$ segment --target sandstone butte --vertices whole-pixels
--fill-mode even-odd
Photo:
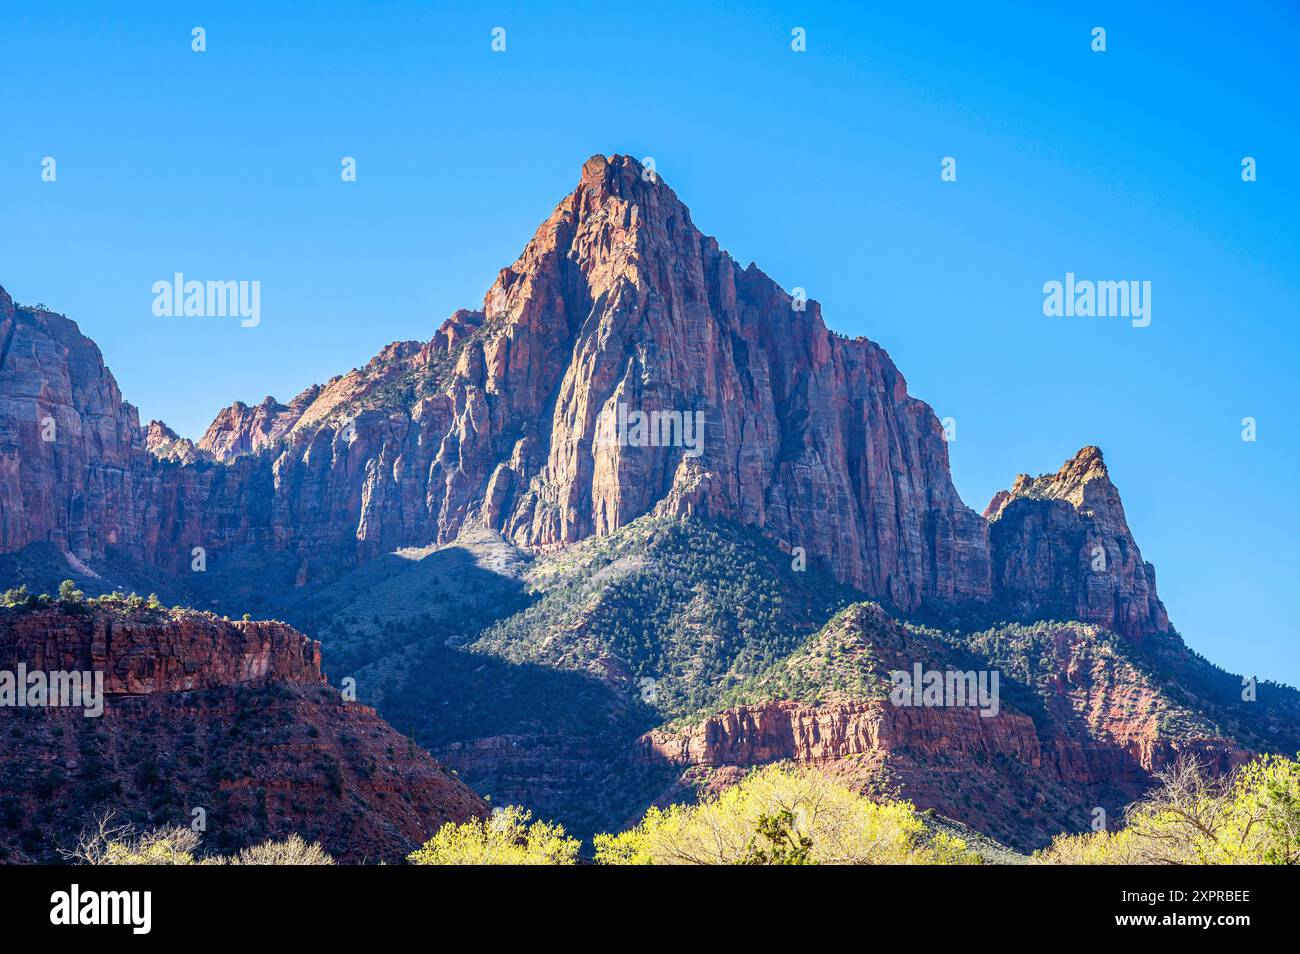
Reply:
[[[689,211],[662,180],[629,157],[588,159],[576,188],[558,204],[512,265],[501,270],[478,311],[457,311],[425,342],[394,342],[367,364],[283,403],[269,397],[253,408],[238,402],[220,413],[196,445],[155,421],[143,428],[93,344],[71,320],[43,309],[20,307],[0,288],[0,554],[47,542],[91,567],[109,551],[175,574],[187,571],[194,545],[206,548],[210,566],[237,555],[282,554],[295,566],[287,585],[305,583],[396,549],[451,541],[466,525],[484,525],[519,547],[541,552],[615,530],[646,512],[726,518],[756,526],[785,548],[799,546],[841,580],[898,609],[997,602],[1105,625],[1135,639],[1170,629],[1149,565],[1142,560],[1099,450],[1086,447],[1054,476],[1019,479],[980,516],[960,500],[952,484],[943,432],[930,406],[909,395],[905,380],[881,346],[830,332],[815,300],[803,308],[753,264],[743,268],[693,224]],[[598,417],[621,403],[638,410],[702,411],[706,437],[702,456],[688,458],[679,447],[625,447],[593,440]],[[1107,557],[1101,573],[1090,562],[1099,547]],[[50,420],[58,436],[41,439]]]

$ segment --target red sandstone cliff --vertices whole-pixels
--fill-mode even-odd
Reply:
[[[261,839],[296,833],[320,842],[341,861],[397,861],[448,821],[463,821],[487,811],[481,799],[377,715],[371,707],[343,701],[321,674],[319,644],[280,622],[234,622],[206,613],[122,609],[99,605],[90,610],[0,609],[0,669],[104,671],[103,716],[86,719],[81,708],[0,708],[0,728],[9,744],[0,749],[0,860],[59,860],[55,851],[108,809],[120,820],[147,825],[190,825],[193,808],[204,808],[206,849],[228,852]]]
[[[82,335],[74,322],[44,310],[16,308],[9,295],[0,288],[0,551],[11,552],[35,541],[47,541],[86,558],[102,551],[105,545],[135,540],[141,535],[147,491],[136,484],[136,463],[143,439],[136,410],[124,401],[95,344]]]
[[[109,696],[174,692],[263,681],[324,686],[319,643],[276,621],[230,621],[209,613],[169,611],[134,613],[95,612],[74,615],[54,610],[0,612],[6,617],[0,624],[0,667],[10,668],[22,661],[29,669],[104,671],[104,691]]]
[[[322,389],[318,386],[313,386],[299,396],[287,407],[268,395],[261,404],[251,408],[241,402],[237,402],[219,413],[198,443],[197,448],[215,459],[226,463],[241,455],[258,453],[266,449],[275,447],[294,425]]]
[[[156,425],[143,432],[93,345],[70,320],[44,310],[18,308],[0,292],[0,553],[45,541],[92,563],[110,548],[178,575],[188,571],[192,546],[256,562],[265,552],[285,553],[296,565],[288,576],[299,584],[398,548],[449,541],[470,521],[480,521],[521,547],[548,548],[611,532],[645,512],[723,517],[757,526],[781,544],[801,547],[838,577],[906,611],[925,603],[1012,602],[1034,616],[1039,606],[1136,634],[1168,628],[1149,567],[1141,562],[1112,486],[1072,503],[1071,492],[1040,487],[982,519],[961,502],[952,485],[940,424],[878,345],[829,332],[815,300],[797,311],[789,295],[753,265],[743,268],[697,227],[673,190],[630,158],[595,156],[513,265],[500,271],[480,311],[457,311],[427,343],[395,342],[366,365],[282,404],[269,397],[255,408],[237,403],[220,414],[196,446]],[[596,440],[597,420],[619,407],[703,414],[705,438],[699,457],[673,446],[630,447]],[[1080,557],[1096,541],[1108,549],[1113,568],[1099,578]],[[54,440],[41,440],[47,418],[58,425]],[[1082,474],[1079,487],[1104,486]]]
[[[1119,494],[1109,476],[1099,447],[1085,447],[1055,473],[1034,478],[1021,474],[1010,491],[999,491],[984,513],[990,522],[992,567],[1001,600],[1024,614],[1087,621],[1133,637],[1170,630],[1166,612],[1156,593],[1154,566],[1145,562],[1127,524]]]

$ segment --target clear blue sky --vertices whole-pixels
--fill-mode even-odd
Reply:
[[[251,3],[5,5],[0,62],[0,282],[19,300],[69,313],[100,345],[128,400],[194,438],[224,404],[290,395],[362,363],[391,339],[425,339],[454,308],[475,305],[596,152],[651,156],[704,230],[787,286],[805,286],[836,330],[870,336],[889,350],[916,394],[959,423],[952,456],[957,488],[976,510],[1018,473],[1052,470],[1084,443],[1101,444],[1172,618],[1192,646],[1229,668],[1300,683],[1296,593],[1298,362],[1300,15],[1291,3],[1205,4],[968,4],[795,5],[695,4],[535,4],[326,3],[282,13]],[[261,280],[262,324],[154,318],[150,285],[180,270],[193,277]],[[1041,286],[1065,276],[1152,281],[1153,324],[1043,317]],[[340,182],[341,157],[357,157],[358,182]],[[958,159],[958,182],[940,182],[941,157]],[[1241,182],[1240,160],[1257,157],[1259,182]],[[1240,440],[1242,417],[1258,418],[1258,442]],[[807,29],[808,52],[790,51],[792,27]],[[1092,27],[1107,28],[1107,53],[1091,52]],[[42,157],[57,158],[57,182],[40,181]],[[190,51],[192,27],[206,28],[208,52]],[[490,51],[492,27],[507,28],[505,54]]]

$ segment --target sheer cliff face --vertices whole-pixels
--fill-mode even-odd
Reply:
[[[1002,601],[1020,611],[1097,623],[1114,631],[1133,636],[1170,630],[1166,612],[1156,593],[1154,566],[1144,561],[1127,524],[1122,503],[1097,447],[1085,447],[1056,473],[1035,478],[1020,474],[1010,491],[999,491],[984,513],[990,522],[992,566]]]
[[[742,270],[712,239],[701,235],[672,191],[630,159],[594,157],[585,166],[579,188],[559,205],[512,268],[503,271],[485,300],[486,331],[465,356],[461,383],[467,406],[482,397],[488,426],[501,435],[484,516],[518,544],[541,547],[610,532],[648,511],[726,517],[762,527],[777,539],[822,558],[838,577],[908,608],[927,598],[988,597],[985,526],[958,498],[951,484],[941,428],[928,406],[908,396],[903,378],[883,351],[866,340],[848,341],[828,332],[815,303],[796,311],[789,296],[753,266]],[[623,411],[698,415],[704,430],[699,446],[631,446],[617,439],[596,440],[601,421],[616,421]]]
[[[0,287],[0,552],[10,552],[35,541],[46,541],[86,558],[117,542],[129,541],[139,533],[145,489],[136,485],[134,461],[142,438],[136,409],[125,403],[95,344],[80,333],[74,322],[45,310],[18,307]]]
[[[231,621],[209,614],[173,611],[138,615],[98,613],[67,615],[54,611],[0,613],[0,662],[9,668],[21,662],[31,669],[104,672],[104,693],[113,696],[174,692],[267,681],[324,686],[319,643],[276,621]]]
[[[450,541],[467,522],[481,522],[521,547],[544,549],[611,532],[647,512],[723,517],[758,526],[782,545],[801,548],[841,579],[906,611],[927,602],[988,601],[1006,587],[1018,598],[1053,592],[1079,555],[1074,539],[1050,544],[1055,555],[1044,563],[1039,543],[1022,534],[1022,554],[1004,513],[1000,557],[990,556],[990,523],[963,505],[952,486],[941,426],[928,406],[908,395],[905,380],[881,347],[828,332],[815,301],[802,308],[753,265],[743,269],[692,224],[689,211],[663,182],[629,158],[595,156],[584,165],[579,186],[556,207],[512,266],[501,271],[479,311],[457,311],[428,342],[395,342],[364,366],[282,404],[234,405],[219,415],[197,446],[178,441],[159,424],[142,435],[134,409],[124,404],[94,345],[60,316],[2,305],[0,347],[0,550],[50,539],[85,560],[116,544],[137,559],[182,572],[199,544],[214,558],[231,551],[285,550],[297,559],[299,582],[400,547]],[[1153,625],[1155,617],[1105,600],[1105,586],[1085,577],[1070,584],[1084,619],[1138,627]],[[702,440],[693,446],[683,429],[625,440],[601,424],[641,412],[702,424]],[[1134,595],[1147,579],[1117,507],[1110,539],[1128,541],[1115,555]],[[1024,531],[1072,532],[1075,524],[1052,511]],[[39,421],[49,413],[61,422],[54,444],[40,441]]]

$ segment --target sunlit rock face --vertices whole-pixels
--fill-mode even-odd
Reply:
[[[724,518],[755,526],[862,591],[904,611],[928,604],[1002,603],[1032,617],[1039,606],[1135,635],[1168,629],[1149,565],[1143,563],[1097,451],[1089,448],[1053,478],[1022,479],[980,518],[954,492],[941,425],[877,344],[829,332],[816,302],[794,299],[752,264],[743,268],[692,223],[689,211],[657,175],[630,158],[594,156],[584,164],[578,186],[556,206],[514,263],[500,272],[478,311],[458,311],[425,342],[394,342],[363,367],[310,388],[287,403],[234,404],[219,414],[197,445],[178,438],[158,421],[143,429],[93,344],[65,317],[0,301],[0,552],[49,541],[80,560],[93,560],[111,547],[180,576],[192,569],[192,552],[286,555],[300,584],[392,550],[452,540],[468,522],[485,525],[520,547],[546,550],[615,530],[647,512]],[[700,422],[691,434],[668,425],[602,440],[601,423],[642,414],[658,420]],[[1106,552],[1106,572],[1091,567],[1095,546]]]

